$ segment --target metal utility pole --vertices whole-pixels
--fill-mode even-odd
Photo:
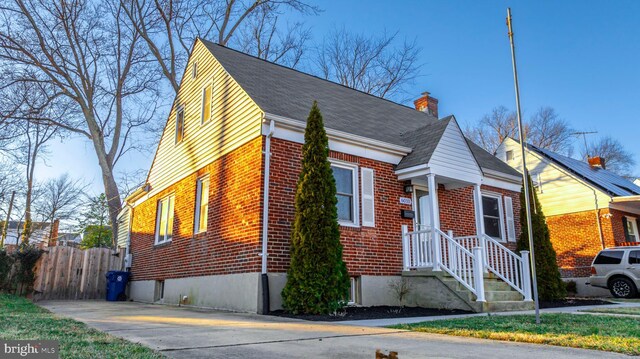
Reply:
[[[0,248],[4,248],[4,244],[7,234],[10,218],[15,197],[15,191],[13,191],[11,197],[7,214],[6,220],[4,224],[1,236],[0,243]]]
[[[522,161],[524,190],[525,194],[525,203],[530,254],[531,258],[530,263],[532,279],[533,293],[533,297],[535,309],[536,324],[540,324],[540,318],[538,294],[536,268],[534,245],[531,216],[531,207],[528,169],[526,165],[525,141],[521,116],[521,112],[519,88],[515,52],[514,39],[512,25],[511,9],[507,8],[507,18],[508,34],[510,41],[513,69],[516,102],[517,118]]]

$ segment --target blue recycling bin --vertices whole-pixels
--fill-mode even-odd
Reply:
[[[107,280],[106,297],[106,301],[122,301],[126,300],[125,290],[130,276],[130,272],[122,271],[109,271],[106,275]]]

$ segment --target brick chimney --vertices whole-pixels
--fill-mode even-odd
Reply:
[[[593,168],[597,168],[606,169],[605,164],[605,158],[603,158],[599,156],[594,156],[596,157],[589,157],[588,160],[589,165]]]
[[[422,97],[421,97],[414,101],[414,105],[416,110],[428,113],[437,118],[438,118],[438,99],[431,97],[429,92],[423,92]]]

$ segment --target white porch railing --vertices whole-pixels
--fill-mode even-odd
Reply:
[[[430,228],[409,232],[407,225],[402,225],[402,232],[404,270],[432,267],[434,270],[441,269],[448,273],[476,296],[476,300],[481,302],[485,301],[484,291],[483,264],[483,250],[478,247],[469,250],[459,243],[451,236],[437,229]],[[440,256],[434,256],[434,251],[440,251]],[[434,233],[437,240],[433,241]]]
[[[403,233],[403,257],[405,270],[421,268],[426,268],[433,267],[434,260],[432,243],[431,239],[433,231],[429,228],[421,229],[409,233],[407,225],[403,225],[402,229]]]
[[[484,264],[484,267],[508,284],[523,295],[525,301],[532,301],[530,276],[529,257],[528,251],[521,251],[521,257],[493,238],[485,234],[480,239],[476,236],[454,237],[454,240],[463,246],[468,249],[478,247],[482,248]]]

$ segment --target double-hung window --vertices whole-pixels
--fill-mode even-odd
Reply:
[[[155,243],[160,244],[171,241],[172,237],[173,229],[174,209],[175,195],[172,194],[158,201],[157,210]]]
[[[333,163],[331,166],[336,184],[337,194],[337,202],[338,220],[341,225],[354,226],[359,225],[358,218],[357,178],[357,166],[353,165],[339,163]]]
[[[212,85],[208,84],[203,88],[202,93],[202,102],[201,121],[203,124],[207,122],[211,119],[212,113]]]
[[[209,186],[210,181],[208,176],[198,179],[196,185],[196,202],[194,226],[194,233],[206,232],[207,228],[208,208]]]
[[[485,232],[487,235],[495,239],[503,241],[504,240],[503,219],[503,209],[500,195],[488,194],[483,194],[482,197],[483,213],[483,217]]]

